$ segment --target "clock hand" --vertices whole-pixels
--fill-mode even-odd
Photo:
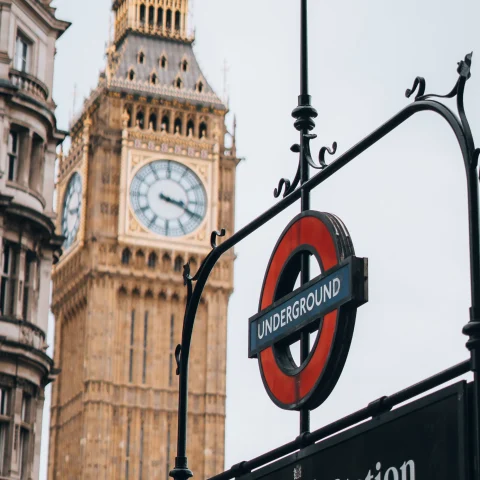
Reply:
[[[171,203],[181,208],[188,214],[193,217],[202,218],[202,217],[199,213],[194,212],[187,207],[183,201],[179,201],[171,198],[167,196],[162,193],[160,193],[160,198],[167,202]]]
[[[162,193],[160,193],[160,199],[184,209],[185,209],[185,205],[183,201],[179,200],[172,199],[171,197],[167,196]]]
[[[184,207],[184,209],[185,213],[189,214],[191,216],[199,218],[202,218],[200,214],[197,213],[192,211],[186,207]]]

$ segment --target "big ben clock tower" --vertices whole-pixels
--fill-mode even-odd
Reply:
[[[48,479],[77,480],[85,479],[134,480],[167,479],[175,458],[178,385],[174,353],[181,336],[186,292],[182,280],[183,265],[189,260],[193,272],[210,250],[210,232],[221,227],[231,234],[234,226],[235,169],[238,162],[234,137],[225,126],[226,105],[214,93],[199,68],[186,27],[188,0],[116,0],[113,5],[115,16],[115,38],[108,52],[107,68],[72,126],[70,153],[60,158],[58,186],[58,232],[64,236],[63,254],[53,273],[53,310],[56,319],[55,362],[62,370],[53,388]],[[197,317],[191,361],[189,433],[192,439],[189,460],[199,478],[206,478],[223,469],[224,447],[227,302],[233,288],[233,254],[220,261],[206,289]]]

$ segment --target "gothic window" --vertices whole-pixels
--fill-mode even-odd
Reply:
[[[143,111],[140,110],[137,114],[136,117],[136,126],[137,126],[141,129],[145,128],[144,127],[144,115]]]
[[[8,155],[7,176],[8,181],[14,181],[17,179],[18,163],[18,136],[17,132],[10,131],[9,135],[8,148]]]
[[[127,248],[125,248],[122,253],[122,258],[121,260],[122,264],[127,265],[130,263],[131,255],[131,253],[129,249]]]
[[[187,60],[183,60],[181,63],[181,69],[184,73],[185,72],[188,70],[188,62]]]
[[[146,7],[143,3],[141,6],[140,4],[140,23],[141,25],[145,25],[146,15]]]
[[[154,253],[156,252],[151,252],[148,258],[148,267],[153,269],[154,268],[156,267],[157,261],[157,255]]]
[[[141,51],[138,55],[138,63],[140,64],[144,64],[145,60],[145,54],[142,52]]]
[[[10,415],[10,397],[11,393],[10,389],[4,387],[0,387],[0,475],[5,473],[6,460],[7,454],[7,450],[9,431],[12,419]]]
[[[181,14],[180,11],[177,10],[175,13],[175,30],[179,31],[180,29],[181,18]]]
[[[197,87],[197,91],[200,93],[202,93],[204,89],[204,84],[200,81],[199,83],[198,81]]]
[[[181,89],[183,85],[183,83],[181,79],[182,78],[177,78],[174,83],[174,86],[179,89]]]
[[[125,111],[127,114],[129,118],[128,119],[128,127],[131,128],[132,126],[133,119],[132,118],[132,107],[128,105],[129,106],[125,106]]]
[[[175,120],[174,127],[174,133],[179,134],[183,133],[182,132],[182,122],[180,118],[178,118]]]
[[[149,119],[149,129],[151,129],[155,131],[157,130],[157,117],[155,113],[151,113]]]
[[[24,72],[28,72],[28,67],[31,45],[29,41],[22,35],[19,32],[17,35],[16,42],[15,57],[14,61],[15,69]]]
[[[203,121],[200,125],[199,130],[199,138],[206,138],[207,136],[207,124],[204,122]]]
[[[169,117],[166,115],[164,115],[162,119],[162,123],[161,128],[162,126],[162,131],[169,132]]]
[[[163,10],[162,8],[158,8],[157,15],[157,27],[161,29],[163,25]]]
[[[147,357],[148,335],[148,324],[149,314],[147,310],[144,315],[144,319],[143,346],[143,358],[142,379],[142,383],[145,384],[146,382],[147,361]]]
[[[130,69],[128,73],[128,77],[127,75],[128,80],[133,81],[135,78],[135,71],[132,69]]]
[[[189,136],[193,136],[194,132],[194,124],[193,120],[190,119],[187,124],[187,135]]]
[[[171,269],[171,260],[170,256],[166,253],[165,253],[162,258],[162,266],[163,270],[167,272],[168,271]]]
[[[8,316],[14,314],[15,294],[17,282],[17,269],[18,251],[17,246],[9,242],[4,242],[3,247],[2,258],[0,292],[0,314]]]
[[[138,250],[135,255],[135,263],[137,268],[142,268],[145,264],[145,256],[142,250]]]
[[[150,27],[153,27],[154,25],[155,17],[155,8],[152,6],[150,6],[148,12],[149,12],[149,16],[148,21]]]
[[[134,354],[135,332],[135,310],[131,310],[130,323],[130,336],[129,359],[129,382],[131,383],[133,380],[133,368]]]
[[[172,27],[172,12],[169,8],[166,13],[166,27],[167,29],[171,29]]]
[[[184,262],[182,258],[183,257],[177,256],[175,260],[174,267],[174,271],[177,272],[181,272]]]
[[[160,57],[160,65],[162,69],[166,69],[167,67],[167,59],[165,55],[162,55],[161,59]]]
[[[152,73],[151,77],[150,78],[150,82],[155,85],[158,83],[158,78],[156,74],[157,73]]]

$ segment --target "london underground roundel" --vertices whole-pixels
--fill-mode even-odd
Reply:
[[[313,211],[306,211],[294,218],[282,233],[272,254],[266,272],[259,302],[259,313],[249,319],[249,357],[258,359],[264,385],[273,402],[281,408],[289,410],[314,409],[324,402],[333,390],[344,367],[353,334],[357,307],[367,302],[367,259],[355,257],[352,241],[344,224],[334,215]],[[316,331],[317,336],[308,356],[302,364],[297,366],[290,352],[290,345],[299,339],[302,333],[310,334]],[[301,260],[304,255],[314,256],[320,266],[321,274],[294,291],[295,282],[301,271]]]

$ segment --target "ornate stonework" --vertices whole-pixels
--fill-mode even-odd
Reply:
[[[200,75],[183,22],[177,32],[142,28],[129,24],[129,13],[144,4],[131,0],[117,1],[113,4],[117,17],[116,43],[109,48],[108,68],[72,126],[72,146],[69,153],[61,158],[58,186],[58,211],[62,213],[64,192],[73,173],[78,171],[83,181],[82,216],[77,236],[53,270],[53,308],[56,320],[55,360],[63,370],[53,389],[50,438],[49,479],[166,479],[174,463],[178,390],[174,352],[180,340],[186,293],[182,277],[183,264],[189,261],[194,273],[210,250],[209,237],[212,230],[224,227],[231,235],[234,223],[235,170],[238,163],[234,136],[228,133],[225,123],[226,108]],[[223,259],[213,272],[198,315],[191,357],[190,423],[191,447],[189,458],[199,478],[206,478],[223,469],[224,457],[225,393],[227,306],[233,287],[233,253]],[[188,234],[176,237],[161,236],[147,229],[137,217],[130,201],[130,186],[135,175],[142,167],[159,160],[173,161],[185,166],[197,176],[206,192],[207,209],[198,227]],[[150,84],[115,77],[126,66],[139,61],[144,54],[143,63],[134,63],[138,75],[151,75],[155,62],[158,79]],[[157,17],[159,8],[187,15],[187,0],[156,0],[144,5],[154,6]],[[172,78],[182,78],[182,86],[161,85],[171,77],[161,75],[158,52],[164,52]],[[182,51],[176,61],[176,47]],[[229,147],[225,147],[225,137],[229,137]]]

